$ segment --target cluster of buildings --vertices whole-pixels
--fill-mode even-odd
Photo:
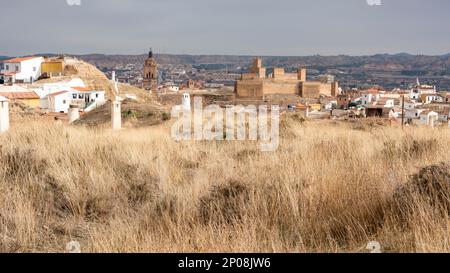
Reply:
[[[385,91],[378,89],[371,89],[363,90],[353,89],[344,92],[339,86],[339,84],[332,75],[316,76],[314,81],[307,80],[307,69],[298,69],[297,73],[286,73],[283,68],[273,68],[270,74],[263,65],[260,58],[256,58],[250,69],[250,73],[243,73],[240,79],[235,82],[235,104],[277,104],[286,110],[295,111],[304,111],[310,117],[318,118],[383,117],[399,123],[414,125],[424,125],[433,126],[443,124],[450,124],[449,118],[450,114],[450,92],[439,92],[435,86],[423,85],[419,81],[409,90],[403,90],[395,89],[391,91]]]
[[[86,86],[82,79],[77,78],[68,80],[58,79],[60,77],[64,76],[65,68],[65,57],[46,58],[39,56],[16,58],[3,61],[0,68],[0,96],[12,102],[20,102],[32,108],[39,108],[47,112],[62,113],[67,113],[71,105],[75,105],[81,110],[86,112],[106,103],[105,92],[101,90],[92,90]],[[52,78],[51,83],[41,83],[37,82],[38,80]]]
[[[409,90],[401,90],[395,89],[392,91],[384,91],[376,89],[363,90],[363,91],[354,90],[337,96],[336,105],[336,109],[355,111],[353,110],[361,111],[364,117],[383,117],[406,124],[415,125],[425,125],[432,126],[449,123],[450,107],[450,92],[442,91],[439,93],[435,86],[422,85],[417,78],[417,83]],[[334,113],[343,113],[338,110]]]

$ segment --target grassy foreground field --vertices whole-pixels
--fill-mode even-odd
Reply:
[[[169,124],[145,129],[132,129],[116,132],[109,130],[72,127],[51,122],[32,121],[16,125],[6,134],[0,136],[0,252],[64,252],[68,241],[80,241],[83,252],[364,252],[368,241],[379,240],[385,252],[450,252],[450,220],[448,212],[450,173],[450,129],[409,128],[405,129],[367,125],[302,122],[294,118],[287,118],[282,122],[281,143],[277,153],[261,153],[256,142],[176,142],[171,139]]]

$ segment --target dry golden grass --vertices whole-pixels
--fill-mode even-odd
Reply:
[[[132,129],[116,132],[109,130],[71,127],[51,122],[31,121],[15,125],[8,134],[0,135],[0,252],[64,252],[67,241],[78,240],[84,252],[363,252],[368,241],[378,240],[388,252],[450,252],[449,228],[450,224],[446,206],[415,191],[402,190],[413,181],[410,177],[425,167],[450,161],[450,133],[449,129],[406,128],[404,132],[400,128],[356,126],[347,124],[314,123],[288,118],[283,123],[281,145],[276,153],[261,153],[256,142],[174,142],[169,135],[169,124],[145,129]]]

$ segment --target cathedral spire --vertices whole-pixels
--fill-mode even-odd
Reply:
[[[150,48],[149,55],[148,56],[149,58],[153,58],[153,55],[152,48]]]

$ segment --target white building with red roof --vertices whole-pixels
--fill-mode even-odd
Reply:
[[[42,100],[46,100],[45,103],[41,103],[41,105],[46,104],[49,112],[67,113],[71,105],[77,105],[80,110],[88,112],[106,103],[105,95],[105,91],[92,90],[88,88],[84,87],[74,87],[70,88],[49,94]]]
[[[16,58],[3,61],[2,69],[0,72],[0,78],[5,84],[12,83],[31,83],[37,80],[41,75],[41,65],[44,60],[44,57],[24,57],[20,58]]]
[[[421,84],[418,78],[417,77],[417,82],[415,87],[411,90],[410,97],[411,99],[415,100],[419,100],[421,99],[421,95],[432,95],[437,93],[437,91],[436,86],[424,85]]]

